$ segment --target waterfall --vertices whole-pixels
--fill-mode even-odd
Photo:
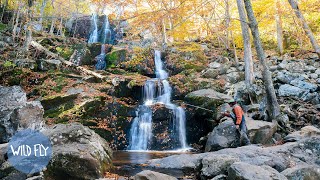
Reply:
[[[184,109],[175,105],[171,101],[172,88],[171,87],[168,80],[168,73],[164,70],[163,65],[161,58],[161,52],[155,49],[155,68],[156,78],[146,81],[143,90],[143,97],[144,103],[137,109],[136,113],[137,117],[133,121],[130,132],[130,140],[128,148],[130,150],[149,150],[153,147],[148,147],[148,142],[149,144],[152,137],[152,112],[150,106],[158,103],[163,104],[168,108],[172,110],[174,114],[173,125],[173,132],[180,145],[178,149],[186,149],[188,148],[186,140],[186,118]]]
[[[110,43],[111,37],[111,32],[109,20],[107,15],[106,14],[105,19],[103,30],[102,38],[101,43],[103,44]]]
[[[94,43],[98,42],[98,18],[97,14],[93,14],[92,16],[92,20],[94,29],[90,36],[88,43]]]

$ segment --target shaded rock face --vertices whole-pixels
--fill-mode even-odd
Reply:
[[[285,176],[289,179],[297,179],[312,180],[316,180],[320,179],[320,166],[312,165],[307,165],[303,166],[298,166],[291,168],[289,168],[281,172],[281,174]]]
[[[216,127],[214,129],[208,136],[208,141],[207,141],[205,150],[206,152],[219,150],[225,148],[232,148],[239,147],[240,145],[240,136],[234,124],[233,120],[228,120],[226,121],[225,121]]]
[[[70,58],[70,61],[77,65],[93,65],[96,63],[97,59],[94,58],[98,57],[102,52],[101,51],[102,47],[101,49],[102,44],[100,43],[95,43],[91,44],[78,44],[74,46],[74,51]],[[105,44],[105,51],[104,53],[106,54],[110,52],[112,48],[112,45]],[[105,55],[102,60],[101,58],[101,61],[105,62]]]
[[[68,125],[60,124],[56,125],[43,131],[44,134],[49,137],[52,143],[53,147],[53,155],[45,173],[45,178],[62,179],[96,179],[102,177],[105,172],[111,168],[112,151],[109,146],[107,142],[93,131],[86,127],[78,123],[66,124]]]
[[[232,164],[228,170],[228,180],[236,179],[247,180],[254,180],[252,179],[259,180],[275,180],[273,179],[283,180],[288,179],[283,175],[281,174],[277,171],[269,166],[257,166],[246,163],[241,162],[237,162],[233,164]]]
[[[134,180],[177,180],[177,178],[161,173],[156,172],[148,170],[145,170],[139,173],[134,176]]]
[[[34,102],[27,102],[26,94],[20,87],[16,86],[10,87],[6,87],[0,86],[0,95],[1,99],[0,104],[0,143],[8,142],[15,132],[21,128],[25,129],[26,128],[35,129],[33,130],[38,130],[42,128],[44,124],[43,117],[43,108],[40,102],[32,101]]]

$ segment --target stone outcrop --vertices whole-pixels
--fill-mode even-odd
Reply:
[[[29,129],[39,130],[43,127],[44,123],[43,116],[44,111],[42,105],[38,101],[27,102],[26,94],[20,87],[16,86],[10,87],[6,87],[0,86],[0,99],[1,97],[0,106],[0,143],[4,143],[9,141],[16,131],[20,129],[31,128]]]
[[[78,123],[74,123],[70,124],[59,124],[45,130],[42,132],[47,136],[48,136],[53,146],[53,155],[51,160],[44,175],[48,178],[59,179],[95,179],[103,177],[104,173],[112,167],[112,151],[109,146],[107,142],[93,131],[88,128]]]

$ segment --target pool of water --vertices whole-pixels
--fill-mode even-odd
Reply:
[[[163,173],[177,177],[183,177],[184,173],[183,172],[179,170],[165,169],[152,169],[146,166],[147,162],[150,160],[154,159],[167,157],[171,155],[183,154],[186,153],[191,154],[191,152],[173,151],[115,151],[113,154],[113,163],[115,167],[113,174],[114,173],[115,173],[119,175],[128,177],[147,169]]]

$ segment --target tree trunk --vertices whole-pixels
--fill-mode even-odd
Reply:
[[[42,3],[40,10],[40,18],[39,22],[41,26],[41,32],[43,29],[43,20],[44,12],[47,2],[47,0],[43,0]]]
[[[244,0],[245,6],[247,13],[248,18],[250,23],[249,24],[254,41],[255,48],[261,65],[262,67],[262,75],[265,88],[267,97],[267,107],[269,111],[271,117],[269,118],[273,119],[277,118],[280,114],[280,107],[278,103],[273,84],[272,77],[265,59],[265,55],[260,37],[258,28],[258,24],[254,15],[254,14],[250,0]]]
[[[54,30],[55,26],[56,18],[53,17],[52,20],[50,29],[49,33],[53,35],[54,34]]]
[[[283,40],[283,30],[282,25],[281,10],[280,11],[281,5],[279,0],[277,0],[276,3],[276,13],[275,17],[276,21],[277,34],[277,38],[278,50],[281,55],[282,55],[284,51]]]
[[[167,43],[167,38],[166,27],[165,20],[163,17],[162,22],[162,26],[163,30],[162,28],[163,34],[163,44],[166,45]]]
[[[225,23],[226,27],[226,49],[230,49],[229,33],[230,21],[230,13],[229,0],[225,0],[225,13],[226,19]]]
[[[235,61],[237,68],[239,66],[239,62],[237,54],[237,52],[234,40],[233,33],[231,30],[230,33],[232,41],[234,54]]]
[[[246,87],[249,89],[252,85],[254,81],[253,66],[252,54],[251,47],[249,29],[249,27],[248,27],[246,15],[243,2],[242,0],[237,0],[237,3],[239,15],[241,23],[241,27],[243,39],[244,53],[245,71],[245,79]]]
[[[13,38],[13,42],[15,42],[16,35],[17,31],[17,28],[19,24],[19,20],[20,16],[21,7],[20,5],[17,11],[16,19],[14,20],[13,33],[12,34]],[[21,29],[20,30],[21,32]]]
[[[27,26],[26,31],[26,37],[24,45],[24,50],[27,51],[29,50],[29,46],[31,41],[32,41],[32,22],[31,24],[32,18],[32,11],[31,6],[32,8],[32,1],[31,4],[28,5],[27,19],[26,22]]]
[[[1,15],[1,19],[0,17],[1,23],[3,21],[3,17],[5,12],[5,8],[6,9],[8,4],[8,0],[6,0],[4,5],[2,6],[3,8]]]
[[[320,48],[318,43],[306,21],[304,17],[300,11],[297,3],[296,0],[288,0],[288,1],[295,13],[297,17],[302,23],[303,24],[303,28],[306,34],[310,40],[311,43],[315,51],[318,55],[320,58]]]

